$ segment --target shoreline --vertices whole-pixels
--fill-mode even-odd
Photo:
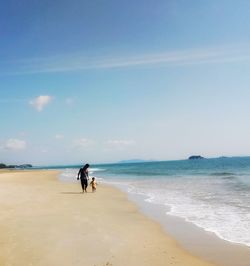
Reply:
[[[128,199],[136,203],[142,213],[151,219],[161,224],[166,233],[172,237],[186,250],[187,250],[196,256],[203,258],[217,265],[224,266],[248,266],[250,259],[250,247],[241,244],[230,242],[218,237],[215,233],[207,231],[200,227],[179,217],[166,214],[167,210],[162,208],[162,206],[154,203],[146,203],[145,201],[146,197],[141,195],[128,193]]]
[[[158,265],[206,266],[213,265],[187,252],[171,237],[163,229],[160,225],[140,212],[136,204],[129,200],[126,194],[113,187],[101,183],[97,188],[97,193],[82,194],[80,184],[72,184],[60,182],[57,178],[59,171],[22,170],[5,172],[0,171],[0,196],[2,204],[0,222],[1,226],[0,257],[0,265],[86,265],[90,266],[117,265],[145,266]]]

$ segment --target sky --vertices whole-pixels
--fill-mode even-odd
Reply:
[[[212,0],[208,1],[196,0],[130,0],[126,1],[116,0],[43,0],[1,1],[0,17],[0,162],[8,164],[30,163],[34,165],[44,165],[90,163],[106,163],[129,159],[162,160],[184,159],[193,154],[207,157],[228,156],[250,156],[250,125],[249,121],[250,115],[250,0]]]

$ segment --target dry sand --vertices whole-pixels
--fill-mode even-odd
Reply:
[[[88,266],[154,266],[163,265],[198,266],[212,265],[191,255],[178,246],[174,240],[167,236],[160,226],[140,213],[135,205],[127,200],[127,196],[115,188],[100,184],[97,188],[97,193],[81,193],[80,184],[73,184],[63,183],[57,180],[57,171],[0,171],[0,266],[27,266],[31,265],[40,266],[75,265]]]

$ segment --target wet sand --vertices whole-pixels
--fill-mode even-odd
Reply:
[[[179,217],[168,215],[165,214],[169,209],[157,204],[145,204],[145,198],[140,195],[129,194],[128,199],[136,203],[142,213],[161,224],[167,234],[176,239],[179,244],[194,255],[204,258],[209,261],[210,261],[219,266],[250,266],[250,247],[240,244],[233,243],[224,240],[218,237],[213,233],[205,230]]]

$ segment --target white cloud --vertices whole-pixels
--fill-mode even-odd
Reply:
[[[86,148],[94,144],[96,142],[90,139],[84,138],[79,138],[81,139],[77,139],[73,141],[73,146],[76,148]]]
[[[56,133],[55,138],[59,140],[64,138],[64,135],[58,134],[57,135]]]
[[[37,111],[42,111],[46,105],[47,105],[51,102],[52,98],[51,96],[46,95],[42,95],[40,96],[39,96],[29,102],[29,104],[33,106]]]
[[[135,144],[135,141],[131,140],[110,140],[106,142],[108,143],[107,144],[114,146],[120,146],[118,147],[125,146],[130,146]]]
[[[4,145],[4,149],[9,150],[22,150],[26,149],[27,143],[26,145],[26,141],[17,139],[8,139]]]

